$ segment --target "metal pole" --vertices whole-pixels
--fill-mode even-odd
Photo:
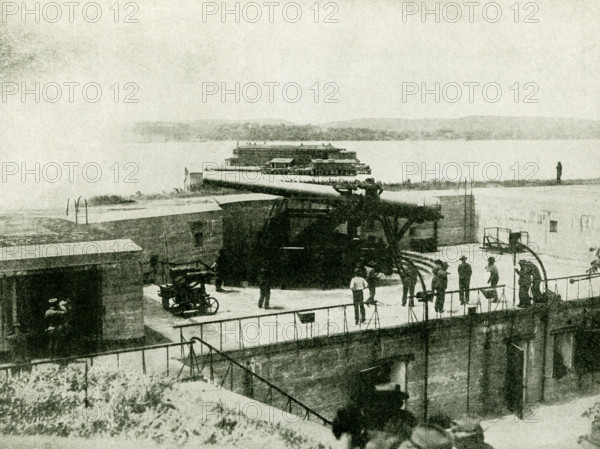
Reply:
[[[467,387],[466,408],[467,418],[470,410],[470,375],[471,363],[472,341],[472,335],[473,319],[474,317],[471,313],[469,316],[469,328],[468,352],[467,375]]]
[[[89,407],[88,388],[88,368],[87,359],[85,362],[85,386],[84,384],[85,392],[85,400],[84,404],[87,409]]]
[[[513,249],[513,308],[515,308],[516,300],[516,273],[515,271],[517,254],[516,249]]]

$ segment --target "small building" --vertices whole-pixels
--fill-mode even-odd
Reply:
[[[3,246],[0,261],[0,352],[9,351],[7,336],[13,332],[17,323],[21,325],[21,329],[29,335],[29,346],[35,350],[37,356],[47,356],[48,338],[45,332],[47,325],[45,317],[49,299],[67,300],[72,316],[70,330],[70,350],[76,352],[92,352],[105,343],[140,339],[144,339],[142,274],[139,255],[142,249],[131,240],[100,240],[88,241]]]
[[[210,265],[214,262],[223,243],[223,221],[221,207],[211,198],[192,198],[183,200],[159,200],[89,208],[88,215],[89,226],[114,238],[131,239],[141,246],[143,253],[143,260],[147,263],[153,260],[178,263],[200,260]]]

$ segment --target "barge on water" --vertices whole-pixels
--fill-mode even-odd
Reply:
[[[226,160],[226,170],[254,170],[272,174],[293,174],[317,176],[329,175],[352,176],[359,174],[370,174],[371,170],[369,166],[360,162],[356,157],[356,152],[336,147],[330,144],[310,145],[301,144],[297,145],[291,145],[247,143],[243,145],[238,145],[233,151],[234,156]]]

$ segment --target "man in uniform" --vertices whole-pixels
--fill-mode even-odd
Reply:
[[[414,303],[415,289],[417,282],[418,277],[417,272],[413,265],[414,264],[408,264],[402,272],[401,276],[403,291],[402,302],[402,306],[406,306],[407,300],[407,296],[409,299],[409,306],[414,308]]]
[[[562,165],[560,161],[557,163],[556,170],[556,177],[557,183],[561,184],[562,170]]]
[[[271,286],[270,275],[269,270],[265,267],[261,268],[259,273],[258,280],[260,291],[260,296],[258,304],[259,308],[262,308],[264,303],[265,310],[270,308],[269,304],[271,291]]]
[[[466,262],[467,257],[463,255],[460,257],[461,263],[458,267],[459,283],[459,292],[460,304],[463,305],[469,302],[469,298],[470,280],[472,273],[472,268],[470,264]]]
[[[367,278],[366,279],[368,286],[369,293],[369,297],[366,303],[369,305],[374,305],[376,301],[375,302],[376,287],[378,279],[377,274],[376,268],[368,268]]]
[[[46,331],[48,335],[49,343],[48,349],[50,357],[54,358],[58,355],[58,351],[61,343],[61,334],[63,329],[66,312],[59,307],[58,298],[52,298],[48,301],[49,307],[45,313],[46,327]]]
[[[518,283],[519,287],[519,303],[516,305],[523,308],[528,307],[531,303],[531,298],[529,294],[529,290],[531,286],[532,282],[532,277],[531,272],[525,260],[519,260],[520,269],[515,269],[515,271],[519,277]]]
[[[353,300],[355,319],[355,324],[363,323],[366,321],[365,314],[365,310],[363,300],[363,290],[369,287],[366,281],[361,275],[360,270],[356,269],[354,273],[355,275],[351,280],[350,287],[353,296]]]
[[[442,263],[439,267],[435,272],[436,299],[434,308],[436,312],[440,313],[444,312],[445,293],[447,288],[448,278],[447,280],[448,272],[448,265],[446,262],[442,262]]]
[[[487,282],[492,289],[492,302],[498,302],[499,300],[497,293],[496,288],[499,282],[499,274],[497,266],[495,264],[495,257],[488,257],[488,264],[486,269],[490,274],[489,278]]]
[[[531,291],[532,298],[534,303],[543,302],[543,295],[541,291],[541,287],[542,277],[539,269],[537,265],[530,261],[524,261],[524,263],[527,267],[530,272],[532,278]]]

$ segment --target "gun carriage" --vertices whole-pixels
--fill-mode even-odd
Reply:
[[[205,285],[215,274],[208,271],[203,271],[196,268],[182,267],[178,267],[169,269],[170,278],[173,283],[159,286],[160,290],[159,295],[162,299],[162,305],[164,309],[178,316],[213,315],[217,313],[219,307],[219,303],[217,299],[209,295],[206,291]]]

